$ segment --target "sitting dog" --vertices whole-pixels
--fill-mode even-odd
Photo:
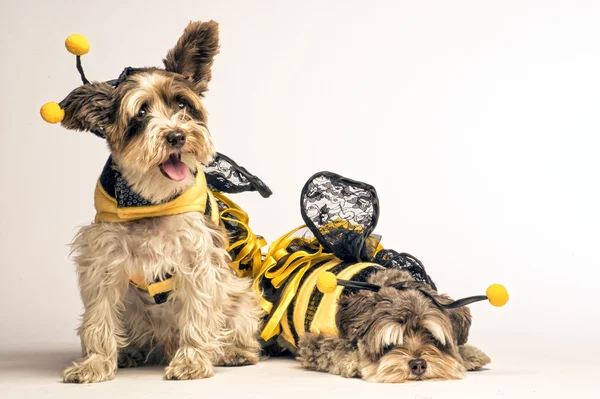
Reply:
[[[259,273],[255,277],[254,287],[263,296],[262,307],[268,314],[261,335],[270,354],[288,350],[295,354],[306,368],[374,382],[400,383],[405,381],[438,379],[445,380],[462,378],[465,371],[478,369],[490,362],[489,357],[475,347],[466,345],[471,324],[471,315],[467,304],[486,299],[496,306],[501,306],[509,299],[502,286],[496,285],[490,287],[486,296],[471,297],[453,301],[447,295],[440,295],[421,262],[410,255],[383,248],[379,243],[380,237],[371,234],[378,220],[379,202],[374,187],[328,172],[321,172],[312,177],[303,188],[301,198],[301,212],[306,225],[292,231],[272,244]]]
[[[88,83],[81,67],[80,55],[87,52],[83,37],[69,37],[66,47],[77,56],[78,67],[84,84],[74,90],[59,104],[53,103],[42,108],[42,116],[51,123],[60,121],[66,129],[92,132],[106,139],[111,155],[103,170],[95,192],[96,220],[78,232],[72,245],[82,299],[85,309],[79,331],[84,357],[63,371],[64,382],[89,383],[114,379],[117,367],[133,367],[145,362],[167,364],[164,378],[180,380],[212,377],[214,365],[231,366],[255,364],[259,358],[258,330],[261,313],[256,296],[250,289],[250,279],[236,276],[231,264],[227,232],[221,217],[226,199],[209,189],[203,167],[212,163],[216,155],[207,126],[207,115],[201,101],[211,78],[213,59],[218,52],[218,24],[211,22],[191,22],[164,61],[165,68],[126,68],[118,80]],[[252,258],[260,257],[260,245],[256,246]],[[47,116],[53,110],[58,118]]]

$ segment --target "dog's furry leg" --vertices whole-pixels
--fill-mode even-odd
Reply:
[[[102,247],[100,237],[93,236],[94,228],[88,227],[82,229],[75,239],[73,246],[74,250],[77,254],[75,258],[79,279],[80,290],[85,309],[79,331],[84,357],[63,371],[63,382],[80,383],[89,383],[105,381],[114,378],[117,367],[117,360],[118,348],[125,346],[126,342],[120,318],[124,293],[127,289],[128,281],[122,266],[122,260],[116,250],[111,262],[107,262],[106,252],[110,252],[111,248]]]
[[[307,333],[300,341],[298,345],[298,358],[307,369],[322,371],[348,378],[361,378],[360,361],[358,349],[351,341],[331,336],[318,335]]]
[[[200,233],[196,242],[190,243],[190,247],[183,246],[183,251],[188,252],[193,257],[187,265],[179,265],[175,273],[174,300],[180,304],[177,316],[179,332],[179,347],[165,370],[165,378],[179,380],[206,378],[214,376],[212,360],[223,355],[223,343],[231,331],[226,330],[226,321],[223,309],[227,299],[228,286],[232,273],[227,261],[229,256],[225,250],[225,238],[219,228],[211,224],[198,223],[196,227]]]
[[[459,353],[462,357],[465,368],[469,371],[477,370],[490,363],[491,359],[483,352],[479,349],[473,346],[469,345],[463,345],[459,347]]]
[[[129,285],[124,301],[125,310],[123,314],[123,322],[125,331],[128,338],[128,342],[127,346],[119,350],[118,359],[118,368],[128,368],[137,367],[147,363],[151,363],[151,356],[156,349],[156,343],[153,341],[154,327],[151,322],[151,317],[145,307],[148,306],[157,306],[153,304],[149,305],[142,298],[144,294],[140,294],[140,290],[132,285]]]
[[[207,378],[214,375],[211,359],[211,354],[220,351],[221,334],[223,317],[218,301],[213,301],[209,294],[205,292],[204,288],[199,288],[192,277],[177,274],[176,300],[181,301],[181,309],[178,316],[178,323],[180,334],[179,347],[165,370],[165,379],[181,380]]]
[[[228,285],[230,291],[228,305],[225,310],[225,314],[227,318],[227,329],[234,331],[226,340],[223,356],[215,360],[215,365],[222,366],[241,366],[246,365],[255,364],[259,361],[260,345],[258,342],[258,335],[259,323],[262,316],[257,295],[251,291],[251,279],[245,279],[232,276]]]

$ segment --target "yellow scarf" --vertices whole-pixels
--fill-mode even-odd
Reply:
[[[116,198],[109,195],[104,189],[99,180],[97,183],[94,196],[94,200],[96,212],[95,222],[128,222],[145,218],[181,214],[189,212],[206,212],[207,204],[210,200],[210,217],[213,222],[219,223],[219,216],[218,207],[214,195],[207,187],[205,176],[199,166],[196,178],[195,185],[190,188],[174,199],[165,203],[153,205],[132,207],[118,207]]]

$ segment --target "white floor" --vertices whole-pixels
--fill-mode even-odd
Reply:
[[[466,379],[460,381],[440,382],[423,382],[391,385],[385,384],[375,384],[304,370],[292,359],[269,359],[254,366],[238,368],[218,368],[214,377],[208,380],[188,381],[166,381],[162,379],[162,369],[154,367],[120,370],[115,380],[99,384],[85,385],[62,384],[59,379],[61,369],[77,356],[77,350],[73,350],[39,353],[0,353],[0,399],[23,398],[98,398],[107,399],[144,397],[149,398],[244,398],[311,399],[319,397],[372,399],[375,395],[388,398],[413,398],[417,399],[444,398],[600,398],[600,367],[593,365],[595,359],[575,356],[571,359],[552,359],[552,349],[548,354],[551,361],[546,362],[515,354],[496,355],[495,360],[489,369],[468,374]]]

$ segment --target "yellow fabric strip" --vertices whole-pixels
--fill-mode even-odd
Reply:
[[[170,291],[173,289],[174,281],[174,276],[165,280],[157,282],[150,284],[148,284],[147,289],[150,295],[154,296],[158,294]]]
[[[301,225],[287,233],[271,244],[264,260],[260,263],[253,270],[252,276],[254,280],[252,288],[257,294],[261,296],[261,307],[266,313],[271,313],[273,307],[272,303],[265,299],[262,295],[259,284],[267,271],[276,266],[278,261],[284,256],[287,255],[287,245],[295,238],[289,238],[296,232],[305,227],[305,225]]]
[[[213,192],[209,190],[208,193],[208,201],[210,201],[210,205],[211,213],[210,217],[213,222],[218,225],[219,225],[220,221],[218,209],[218,205],[217,203]]]
[[[324,295],[316,311],[312,322],[310,328],[311,333],[338,336],[338,330],[336,324],[336,317],[338,300],[344,288],[343,286],[338,286],[334,292]],[[349,280],[355,275],[366,268],[374,266],[379,267],[379,265],[368,262],[364,262],[360,263],[354,264],[344,269],[336,276],[338,279]]]
[[[94,196],[96,212],[95,223],[104,222],[127,222],[152,217],[165,216],[185,213],[190,212],[199,212],[204,213],[206,209],[206,204],[210,197],[209,191],[207,187],[204,173],[203,173],[200,164],[196,176],[196,184],[171,201],[161,204],[136,207],[128,207],[118,208],[116,199],[107,194],[98,179]],[[212,210],[211,219],[218,221],[218,209],[215,202]]]
[[[241,246],[241,249],[232,261],[231,266],[238,276],[243,277],[248,277],[252,276],[253,271],[259,269],[262,262],[262,254],[261,250],[266,244],[266,239],[257,237],[249,227],[249,216],[237,204],[221,193],[213,192],[214,197],[223,203],[227,208],[220,212],[219,211],[218,216],[221,221],[226,221],[237,224],[237,226],[246,232],[246,237],[230,244],[226,251],[231,252]],[[244,269],[240,269],[240,265],[248,266]]]
[[[142,275],[137,274],[135,275],[130,277],[130,281],[139,288],[143,290],[147,291],[147,285]]]
[[[309,254],[304,251],[298,251],[291,255],[284,265],[273,272],[263,266],[262,275],[266,278],[272,277],[271,282],[275,288],[284,289],[276,307],[269,302],[263,299],[261,304],[264,310],[271,314],[261,333],[261,337],[266,341],[276,335],[283,318],[288,310],[288,306],[296,295],[301,280],[305,273],[309,271],[316,262],[323,262],[327,260],[331,260],[340,261],[332,254],[321,253],[321,247],[316,254]],[[269,267],[272,268],[278,264],[276,258],[284,253],[276,246],[270,249],[271,257],[267,258]],[[278,241],[279,245],[286,245],[290,242],[288,236],[284,239]],[[255,279],[255,287],[258,287],[258,283],[261,276]],[[291,274],[295,272],[295,276],[290,279]]]
[[[287,315],[287,311],[286,314],[282,317],[280,325],[281,329],[281,337],[294,346],[296,346],[293,335],[290,328],[288,321]],[[272,336],[276,336],[278,334],[277,329],[275,334]],[[292,309],[288,309],[289,312]]]
[[[130,281],[139,288],[148,292],[152,296],[162,293],[170,291],[173,289],[174,281],[174,276],[164,280],[148,284],[146,282],[142,276],[138,274],[130,277]]]
[[[311,273],[305,280],[297,294],[294,309],[288,309],[288,312],[293,311],[293,322],[296,332],[299,337],[303,336],[305,332],[305,319],[311,295],[314,290],[318,276],[323,272],[328,271],[342,262],[340,259],[334,259],[327,262],[313,271]]]
[[[300,279],[302,278],[303,272],[299,272],[285,287],[278,305],[272,312],[260,335],[262,339],[266,341],[277,335],[280,328],[280,323],[288,307],[296,292]]]

